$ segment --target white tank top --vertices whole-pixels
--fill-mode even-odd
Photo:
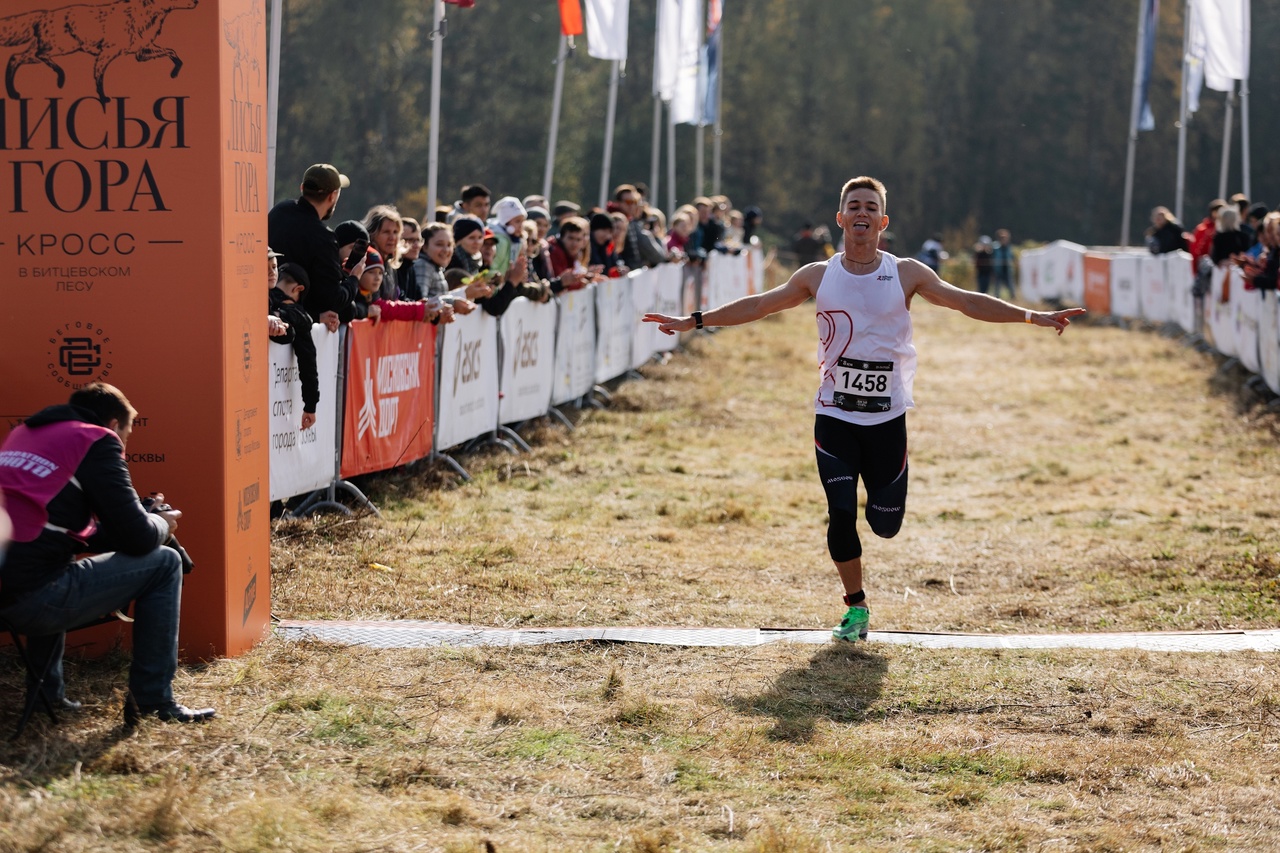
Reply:
[[[843,265],[843,252],[830,258],[815,297],[819,338],[820,384],[815,400],[815,412],[857,424],[874,425],[894,419],[913,406],[912,391],[917,359],[912,340],[912,326],[899,276],[896,257],[882,251],[880,267],[868,275],[852,275]]]

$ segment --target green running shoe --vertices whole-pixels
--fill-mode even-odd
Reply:
[[[832,630],[832,635],[835,640],[854,642],[859,639],[866,640],[868,634],[869,610],[862,606],[851,606],[838,626]]]

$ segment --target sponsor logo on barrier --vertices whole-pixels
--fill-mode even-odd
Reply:
[[[242,627],[245,626],[256,602],[257,584],[257,574],[253,574],[245,588],[243,596],[243,608]],[[252,567],[252,561],[249,561],[250,571]]]
[[[237,521],[236,528],[238,532],[245,532],[250,529],[252,522],[252,505],[258,501],[261,495],[260,482],[254,482],[240,491],[237,496]]]
[[[261,442],[254,438],[254,428],[250,422],[257,418],[257,407],[249,409],[237,410],[234,435],[235,454],[237,459],[260,450]]]
[[[459,335],[457,358],[454,369],[453,388],[454,395],[457,396],[459,384],[467,384],[479,378],[481,374],[481,355],[480,348],[483,341],[479,340],[467,342]]]
[[[517,374],[520,369],[527,369],[538,365],[539,358],[538,341],[539,333],[536,329],[525,333],[523,326],[523,319],[517,325],[517,331],[513,356],[513,377]]]
[[[241,342],[241,349],[242,375],[245,382],[249,383],[252,376],[252,366],[253,362],[252,351],[253,341],[251,329],[248,318],[244,320]]]
[[[398,420],[399,394],[419,389],[421,385],[419,352],[406,352],[379,357],[375,374],[372,369],[372,359],[365,358],[362,387],[365,399],[358,416],[357,439],[361,438],[369,431],[376,437],[381,438],[394,434]]]
[[[62,325],[48,337],[47,368],[51,377],[66,388],[77,389],[92,382],[105,380],[113,370],[111,338],[99,324],[86,321],[74,321]]]

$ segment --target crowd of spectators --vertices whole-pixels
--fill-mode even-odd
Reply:
[[[361,220],[347,220],[330,229],[343,190],[351,180],[331,164],[315,164],[304,172],[299,196],[279,202],[268,213],[269,329],[271,340],[295,346],[304,400],[303,430],[313,425],[319,394],[311,323],[322,323],[331,333],[353,320],[446,323],[479,309],[498,317],[520,296],[542,303],[601,280],[670,261],[701,264],[711,252],[735,252],[754,241],[763,216],[758,208],[735,211],[726,196],[698,197],[675,212],[669,232],[664,214],[646,203],[647,188],[641,183],[618,185],[606,207],[585,209],[567,199],[552,205],[540,195],[495,197],[480,182],[464,186],[454,204],[435,209],[433,221],[422,223],[404,216],[391,204],[374,205]]]
[[[1264,290],[1275,289],[1280,258],[1280,211],[1270,211],[1265,204],[1253,203],[1241,192],[1228,199],[1216,198],[1209,202],[1205,218],[1188,233],[1166,207],[1156,207],[1152,213],[1152,224],[1146,233],[1147,246],[1154,255],[1183,250],[1190,252],[1197,297],[1202,297],[1208,292],[1213,268],[1230,265],[1241,268],[1246,288]]]

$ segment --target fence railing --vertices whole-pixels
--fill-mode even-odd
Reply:
[[[424,323],[355,321],[335,334],[316,324],[311,332],[317,348],[321,396],[315,426],[299,431],[302,410],[301,387],[291,346],[271,344],[271,392],[270,499],[276,501],[309,494],[297,512],[323,506],[341,508],[334,496],[340,487],[365,500],[346,478],[387,470],[435,456],[466,477],[466,471],[448,452],[489,436],[513,449],[524,444],[510,429],[513,425],[558,412],[556,408],[580,402],[602,384],[618,379],[680,343],[639,319],[650,312],[678,315],[764,290],[763,258],[757,247],[737,255],[713,254],[698,274],[682,264],[665,264],[568,292],[543,305],[517,298],[498,319],[479,310],[440,327]]]
[[[1249,382],[1264,383],[1273,394],[1280,394],[1280,307],[1275,290],[1260,291],[1249,288],[1238,267],[1214,267],[1206,294],[1198,299],[1194,292],[1195,277],[1190,256],[1186,251],[1159,255],[1133,251],[1090,250],[1073,242],[1059,241],[1041,248],[1023,251],[1020,257],[1020,283],[1023,295],[1029,299],[1058,300],[1086,307],[1092,315],[1167,325],[1203,339],[1204,343],[1255,375]]]

